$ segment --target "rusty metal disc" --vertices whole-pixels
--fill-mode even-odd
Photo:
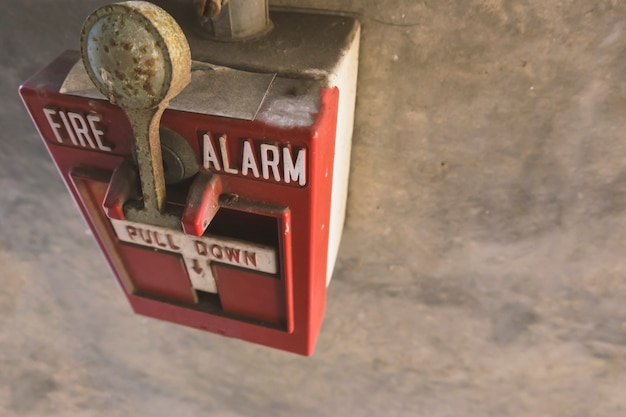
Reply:
[[[92,13],[84,23],[81,35],[81,50],[84,65],[89,76],[101,93],[114,103],[125,109],[152,108],[178,94],[189,81],[191,58],[187,41],[180,27],[172,17],[159,7],[148,2],[131,1],[105,6]]]

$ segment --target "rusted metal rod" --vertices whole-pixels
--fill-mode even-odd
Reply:
[[[81,38],[82,59],[86,70],[93,83],[104,96],[124,110],[132,127],[136,149],[136,157],[143,197],[143,217],[155,223],[163,213],[166,200],[166,193],[159,133],[159,121],[170,99],[177,95],[190,81],[191,56],[187,40],[175,20],[162,9],[150,3],[134,1],[106,6],[94,12],[85,22]]]

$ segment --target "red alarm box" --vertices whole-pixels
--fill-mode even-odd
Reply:
[[[326,293],[334,265],[344,219],[355,94],[359,31],[358,21],[345,17],[287,12],[271,13],[274,30],[263,38],[229,46],[244,52],[249,47],[254,53],[233,55],[246,57],[245,61],[229,62],[228,45],[188,35],[192,58],[189,84],[170,101],[159,122],[160,151],[165,184],[164,204],[157,220],[135,215],[134,206],[148,204],[138,163],[141,159],[127,112],[105,98],[91,81],[80,53],[69,50],[23,84],[19,91],[48,151],[136,313],[305,355],[312,354],[323,319]],[[293,31],[302,42],[285,50],[282,38],[294,42]],[[326,33],[315,29],[322,25],[333,28]],[[213,48],[216,52],[214,59],[205,54]]]

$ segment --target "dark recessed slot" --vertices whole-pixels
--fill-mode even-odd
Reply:
[[[167,200],[171,204],[182,206],[186,204],[187,197],[191,186],[196,176],[180,181],[179,183],[170,185],[166,185]]]
[[[216,215],[208,227],[206,233],[211,235],[215,235],[237,239],[272,246],[277,248],[279,243],[278,234],[278,219],[273,217],[224,208],[220,208]]]
[[[193,307],[198,310],[203,311],[208,313],[221,315],[223,312],[219,297],[217,294],[196,290],[196,292],[198,299],[198,304]]]

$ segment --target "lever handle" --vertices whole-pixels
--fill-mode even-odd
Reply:
[[[169,14],[159,7],[145,1],[128,1],[105,6],[97,10],[88,17],[83,26],[81,36],[81,53],[86,72],[99,91],[112,102],[123,109],[132,127],[136,148],[136,161],[138,166],[143,197],[143,210],[146,218],[157,218],[163,213],[166,197],[159,133],[159,127],[161,116],[167,105],[190,81],[191,56],[189,46],[181,28]]]

